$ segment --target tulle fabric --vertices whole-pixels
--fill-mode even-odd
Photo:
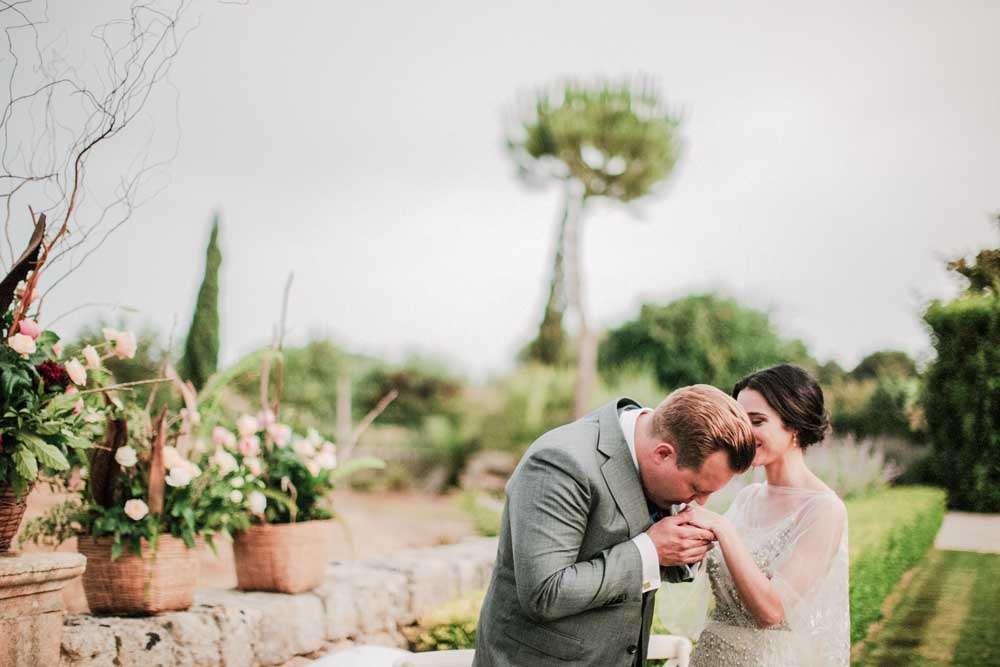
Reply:
[[[718,545],[708,556],[706,569],[715,599],[715,606],[700,636],[692,658],[692,666],[741,665],[764,667],[849,665],[849,633],[847,517],[843,502],[832,492],[773,486],[765,482],[748,485],[736,498],[726,514],[749,548],[757,564],[770,578],[783,604],[785,617],[781,625],[760,629],[740,598]]]

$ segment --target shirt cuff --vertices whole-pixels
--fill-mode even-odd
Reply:
[[[655,546],[649,536],[644,532],[633,538],[632,541],[637,547],[639,551],[642,563],[642,586],[641,591],[643,594],[650,591],[657,590],[661,584],[659,561]]]

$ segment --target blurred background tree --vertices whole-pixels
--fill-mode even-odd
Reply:
[[[217,213],[213,220],[206,252],[205,270],[197,297],[195,308],[191,323],[184,345],[183,355],[178,365],[178,371],[183,378],[192,382],[196,389],[200,389],[211,376],[217,371],[220,342],[219,291],[219,270],[222,258],[218,243],[219,217]]]
[[[670,115],[655,84],[646,77],[620,82],[599,80],[591,84],[568,82],[547,88],[526,99],[508,134],[507,145],[523,180],[532,185],[560,182],[563,191],[561,211],[557,227],[549,292],[538,334],[526,351],[527,358],[547,364],[565,363],[569,357],[563,319],[569,308],[577,315],[576,376],[573,413],[578,416],[587,411],[597,375],[597,338],[589,323],[583,291],[583,271],[581,257],[582,225],[588,200],[599,197],[626,204],[653,193],[672,172],[680,154],[677,119]]]

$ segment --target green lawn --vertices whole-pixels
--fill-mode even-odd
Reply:
[[[996,629],[1000,613],[1000,555],[947,551],[932,551],[918,568],[880,632],[867,643],[858,665],[918,665],[933,667],[946,665],[967,666],[1000,665],[1000,634]]]

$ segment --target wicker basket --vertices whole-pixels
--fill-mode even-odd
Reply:
[[[188,549],[183,540],[169,535],[161,535],[158,541],[158,548],[154,553],[144,540],[142,547],[143,558],[126,549],[117,560],[111,561],[111,538],[78,537],[78,551],[87,557],[86,569],[82,578],[86,596],[91,613],[98,614],[146,615],[186,609],[192,605],[199,567],[198,549]]]
[[[307,521],[298,523],[255,525],[236,535],[233,544],[238,589],[244,590],[298,593],[315,588],[322,583],[328,558],[331,521]]]
[[[26,509],[27,496],[31,489],[29,489],[19,498],[12,487],[6,486],[0,489],[0,553],[8,551],[14,537],[18,531]]]

